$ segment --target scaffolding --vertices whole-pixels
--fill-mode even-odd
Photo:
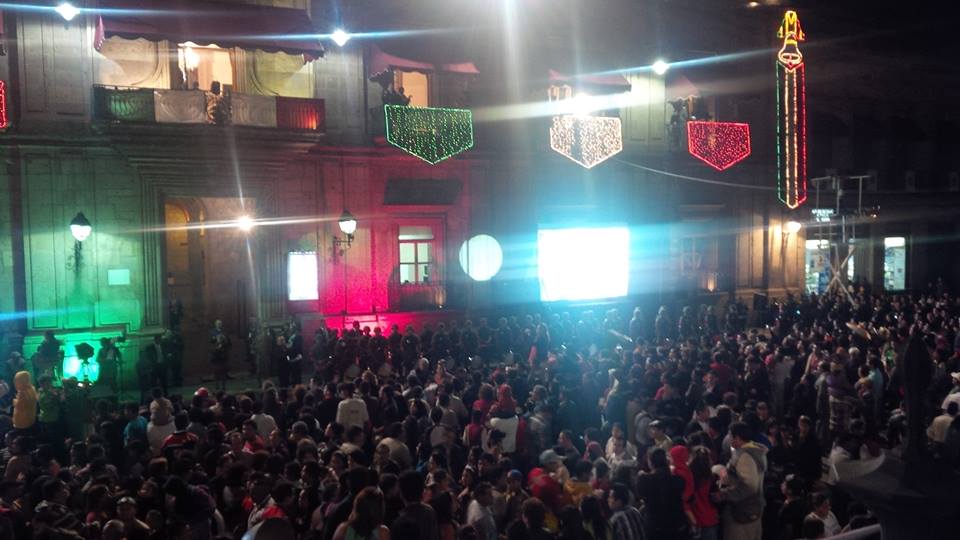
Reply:
[[[872,175],[831,175],[809,179],[814,186],[814,221],[813,226],[815,238],[821,247],[825,241],[830,250],[830,279],[825,292],[840,290],[852,301],[846,277],[846,268],[852,260],[856,248],[857,226],[867,217],[876,217],[878,207],[864,208],[863,203],[864,180],[870,179]],[[852,212],[841,207],[841,202],[849,190],[855,190],[857,198],[856,208]],[[835,195],[832,207],[821,206],[827,202],[822,200],[820,191],[828,191],[831,187]]]

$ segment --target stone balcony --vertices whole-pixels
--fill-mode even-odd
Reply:
[[[173,124],[228,125],[323,133],[325,129],[325,109],[323,100],[274,96],[264,96],[234,93],[221,96],[198,90],[175,90],[94,86],[94,116],[99,121],[121,124]]]

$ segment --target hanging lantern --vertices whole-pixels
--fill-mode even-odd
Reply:
[[[749,125],[744,123],[699,121],[689,121],[687,125],[688,141],[688,149],[689,153],[719,171],[727,169],[749,156],[751,152],[750,134]]]
[[[589,169],[620,152],[623,148],[621,122],[619,118],[611,117],[600,117],[584,115],[565,115],[553,117],[550,133],[550,144],[552,149],[584,167]]]
[[[389,143],[431,164],[435,164],[458,154],[472,147],[474,143],[471,111],[464,109],[413,107],[398,105],[385,105],[386,137]]]

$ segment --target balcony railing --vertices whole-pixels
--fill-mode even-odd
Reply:
[[[198,124],[249,126],[323,132],[325,128],[325,109],[323,99],[311,99],[254,95],[233,93],[225,96],[218,96],[211,93],[197,90],[173,90],[95,86],[95,114],[97,119],[120,123]]]

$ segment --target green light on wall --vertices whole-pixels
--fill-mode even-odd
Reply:
[[[68,357],[64,357],[61,373],[63,378],[73,378],[80,382],[86,382],[91,383],[96,382],[99,378],[99,366],[94,357],[94,348],[84,341],[75,345],[76,354]]]
[[[460,153],[472,147],[474,143],[471,111],[465,109],[430,108],[395,105],[385,105],[386,137],[389,143],[431,164],[435,164]]]
[[[76,356],[64,357],[62,368],[62,378],[73,378],[80,382],[95,382],[99,379],[100,371],[99,365],[94,358],[84,362]]]

